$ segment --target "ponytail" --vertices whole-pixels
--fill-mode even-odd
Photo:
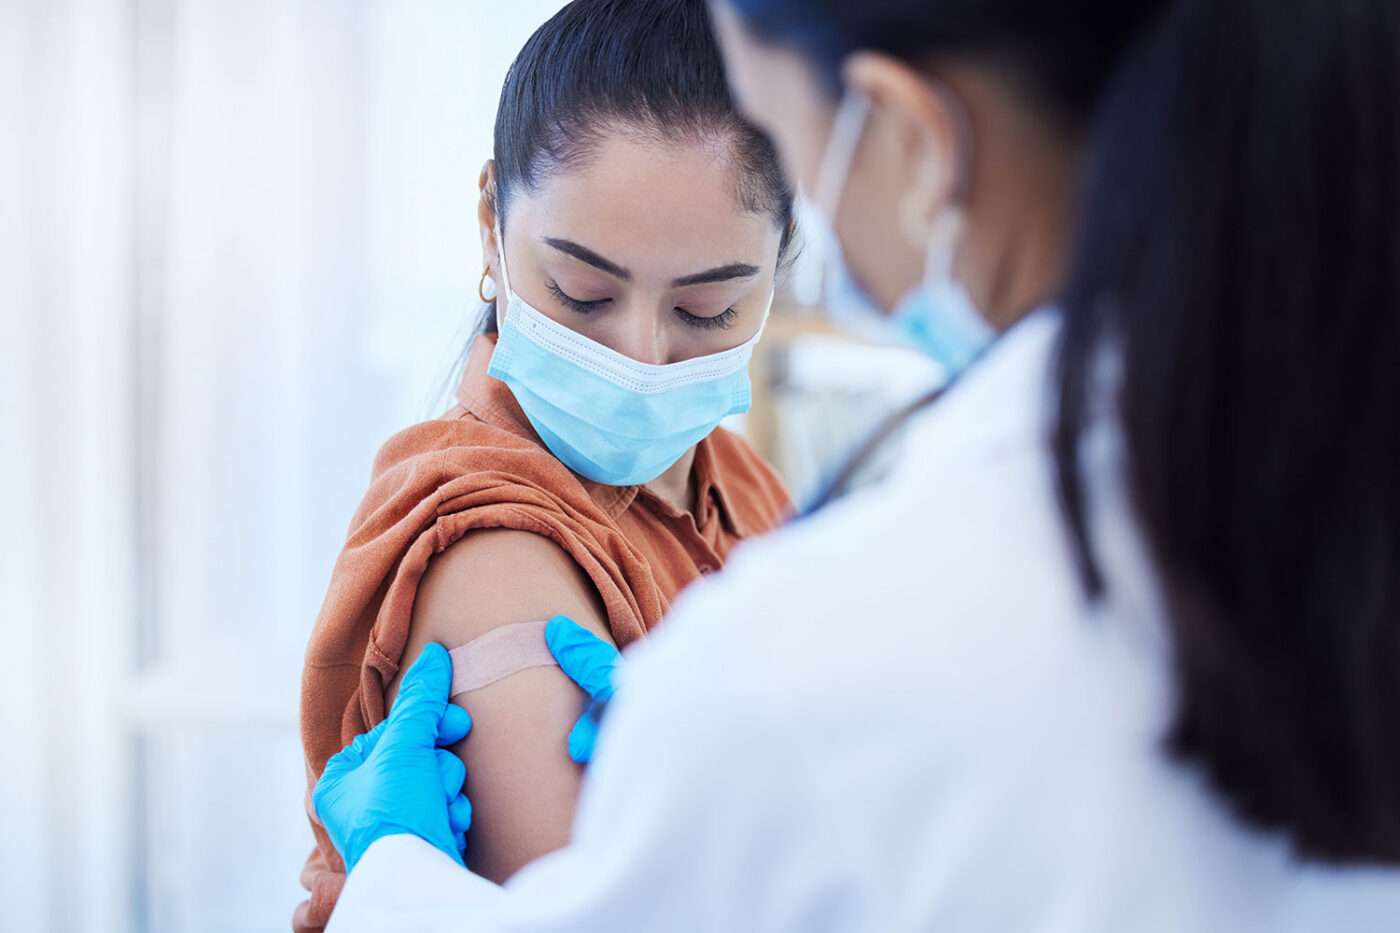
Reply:
[[[1126,60],[1095,113],[1076,247],[1063,305],[1065,324],[1058,368],[1060,413],[1054,446],[1061,497],[1091,593],[1103,588],[1089,539],[1076,451],[1091,408],[1086,373],[1106,346],[1122,361],[1117,408],[1125,431],[1130,488],[1165,588],[1179,702],[1168,745],[1181,759],[1196,763],[1239,814],[1259,826],[1286,832],[1302,854],[1340,861],[1400,862],[1400,6],[1392,0],[1176,0]]]

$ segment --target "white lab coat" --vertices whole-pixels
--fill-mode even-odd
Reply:
[[[1169,761],[1159,748],[1173,705],[1166,646],[1154,587],[1122,492],[1118,435],[1105,418],[1086,440],[1097,550],[1111,582],[1108,601],[1092,612],[1083,600],[1056,502],[1045,437],[1051,403],[1046,380],[1059,319],[1045,310],[1016,326],[952,392],[913,427],[900,464],[885,484],[738,551],[723,573],[687,593],[660,634],[632,653],[630,671],[605,723],[569,847],[525,868],[502,889],[470,874],[415,837],[395,836],[376,841],[350,876],[328,931],[843,931],[1358,931],[1400,930],[1400,871],[1299,865],[1281,839],[1242,827],[1193,772]]]

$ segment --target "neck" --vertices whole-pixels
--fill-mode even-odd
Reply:
[[[692,473],[696,449],[692,447],[674,464],[654,480],[644,484],[645,488],[660,498],[682,511],[690,511],[693,504]]]
[[[980,307],[988,320],[997,330],[1005,330],[1026,315],[1054,299],[1062,286],[1068,254],[1068,231],[1071,220],[1071,209],[1068,192],[1072,190],[1072,179],[1066,178],[1044,180],[1033,205],[1028,198],[1001,229],[1008,231],[998,242],[986,244],[984,261],[978,263],[985,286]]]
[[[967,229],[956,262],[956,276],[968,289],[983,314],[996,330],[1005,330],[1032,311],[1055,299],[1062,287],[1070,248],[1079,177],[1080,143],[1061,129],[1013,108],[992,106],[1010,94],[996,78],[967,85],[967,95],[983,103],[979,142],[980,161],[968,203]]]

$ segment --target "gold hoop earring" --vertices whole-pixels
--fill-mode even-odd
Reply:
[[[482,302],[486,304],[490,304],[495,300],[495,296],[487,297],[484,293],[484,286],[490,273],[489,266],[484,269],[478,285],[478,295]]]

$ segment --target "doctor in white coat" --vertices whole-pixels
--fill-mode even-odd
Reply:
[[[462,869],[450,842],[464,802],[448,803],[434,766],[435,745],[465,730],[446,704],[445,653],[425,652],[388,720],[328,765],[315,804],[352,868],[330,931],[882,930],[1394,931],[1400,914],[1400,15],[1391,0],[1161,0],[861,0],[715,0],[713,11],[740,104],[771,133],[814,204],[805,237],[827,260],[827,303],[836,315],[917,343],[958,374],[944,396],[910,417],[896,470],[879,488],[845,497],[738,553],[724,572],[685,594],[664,632],[627,657],[599,736],[570,845],[496,886]],[[609,663],[558,623],[552,633],[562,665],[600,701],[610,695]]]

